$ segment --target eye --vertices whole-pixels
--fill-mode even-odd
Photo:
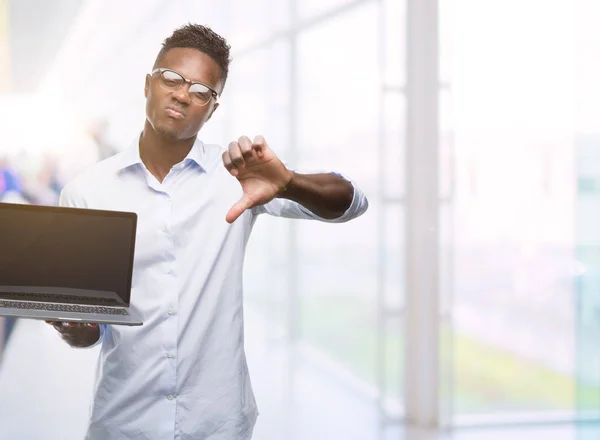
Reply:
[[[169,86],[170,87],[177,87],[183,84],[183,78],[178,74],[174,72],[170,71],[166,70],[168,71],[163,71],[161,74],[161,79],[165,85]]]
[[[200,104],[204,104],[211,100],[212,95],[212,91],[207,87],[201,84],[195,83],[190,88],[189,92],[191,97]]]

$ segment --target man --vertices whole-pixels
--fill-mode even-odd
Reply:
[[[61,205],[138,212],[138,231],[132,289],[132,306],[145,319],[142,327],[84,325],[52,323],[72,347],[87,347],[102,343],[95,394],[87,436],[88,440],[129,439],[235,440],[250,439],[258,413],[250,383],[243,344],[242,295],[242,270],[245,248],[252,226],[260,212],[283,217],[342,222],[361,215],[367,208],[367,199],[352,183],[333,173],[305,175],[287,169],[260,135],[251,140],[244,135],[224,149],[198,141],[197,134],[216,109],[228,74],[229,47],[225,40],[206,27],[188,24],[166,39],[145,82],[146,120],[142,133],[127,150],[97,164],[63,188]]]

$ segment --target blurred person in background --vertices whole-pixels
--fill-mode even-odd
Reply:
[[[51,206],[58,204],[59,196],[62,187],[58,179],[56,159],[49,154],[45,153],[42,157],[40,162],[26,179],[24,179],[24,192],[28,200],[33,204]]]
[[[217,109],[228,74],[230,47],[224,39],[207,27],[191,24],[176,30],[163,44],[150,73],[145,77],[146,119],[141,134],[125,150],[93,166],[67,184],[61,193],[60,204],[65,206],[137,212],[138,220],[131,305],[144,319],[144,326],[132,327],[50,322],[71,347],[102,345],[87,440],[131,439],[250,440],[258,413],[250,381],[244,349],[242,279],[245,248],[253,225],[260,214],[342,223],[363,214],[369,206],[363,193],[349,180],[336,173],[301,174],[288,169],[260,135],[251,140],[244,135],[224,148],[204,143],[196,136]]]
[[[26,203],[27,201],[23,194],[23,190],[22,179],[16,169],[7,158],[0,158],[0,201],[6,203]]]
[[[19,174],[8,158],[0,158],[0,203],[9,203],[28,204],[27,200],[23,195],[22,180]],[[0,360],[1,360],[3,348],[7,343],[17,321],[16,318],[7,318],[0,318]]]
[[[97,120],[91,123],[88,132],[91,138],[95,143],[98,155],[98,160],[103,160],[109,158],[118,152],[113,145],[108,139],[108,121],[103,119],[104,120]]]

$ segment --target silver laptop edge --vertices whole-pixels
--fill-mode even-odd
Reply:
[[[112,291],[51,286],[0,285],[0,317],[4,316],[31,319],[58,321],[85,322],[103,324],[128,325],[142,325],[143,323],[138,315],[118,293]],[[129,237],[128,280],[129,295],[125,298],[130,299],[137,225],[137,214],[130,212],[108,211],[90,209],[32,205],[21,205],[0,203],[0,211],[9,212],[13,210],[17,213],[22,210],[40,212],[40,215],[60,211],[77,215],[104,217],[117,217],[130,220],[129,229],[120,229],[120,232]],[[113,311],[124,310],[128,314],[116,314],[105,309]],[[35,295],[48,295],[40,298]],[[52,295],[58,295],[53,301]],[[26,298],[29,293],[32,298]],[[9,294],[14,294],[13,299]]]

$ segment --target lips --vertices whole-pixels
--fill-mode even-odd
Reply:
[[[183,119],[186,117],[186,113],[181,109],[176,107],[170,106],[165,109],[165,113],[169,116],[175,119]]]

